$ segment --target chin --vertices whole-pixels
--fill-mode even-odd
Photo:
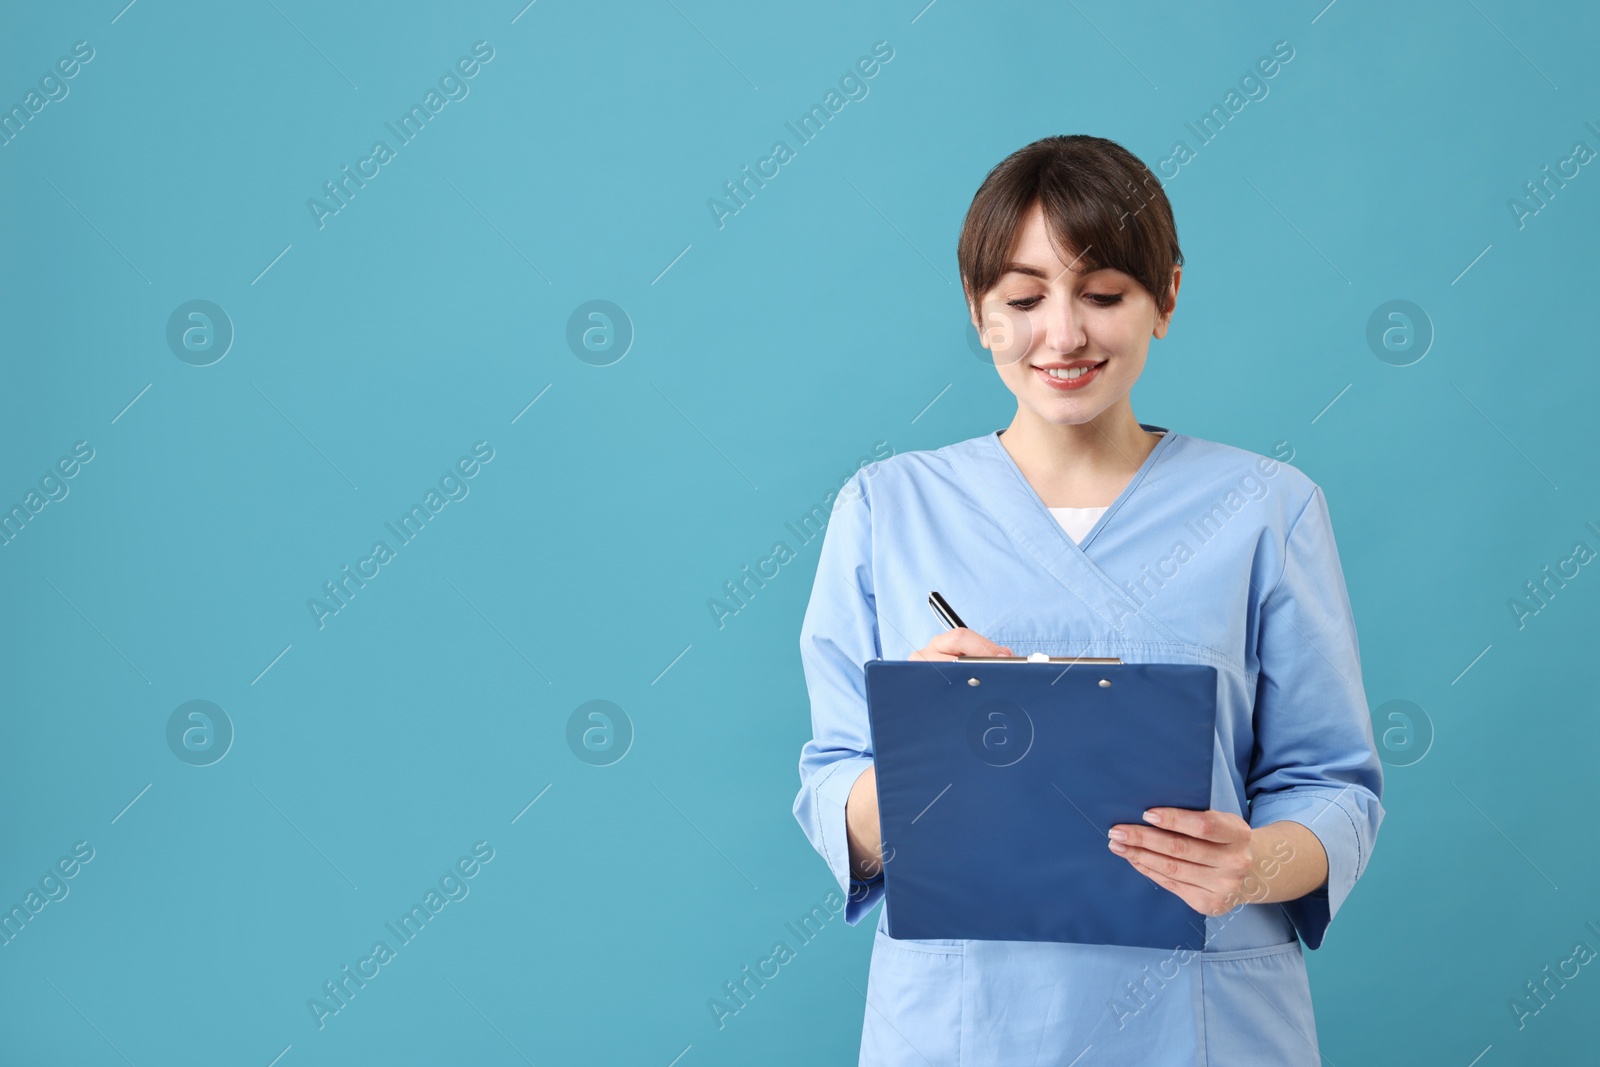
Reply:
[[[1066,404],[1055,405],[1051,410],[1041,411],[1035,407],[1035,412],[1043,421],[1056,425],[1084,425],[1092,422],[1104,414],[1106,408],[1099,405],[1089,406],[1080,403],[1070,409]]]

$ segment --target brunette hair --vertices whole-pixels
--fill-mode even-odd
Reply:
[[[964,292],[973,309],[1004,274],[1020,224],[1037,201],[1061,258],[1082,273],[1111,267],[1132,276],[1154,297],[1159,315],[1169,310],[1172,268],[1183,263],[1171,206],[1158,180],[1144,163],[1115,141],[1087,135],[1058,135],[1040,139],[1012,153],[989,172],[973,198],[960,232],[957,254]]]

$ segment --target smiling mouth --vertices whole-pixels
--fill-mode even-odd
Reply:
[[[1048,387],[1060,391],[1069,391],[1083,388],[1096,378],[1106,361],[1102,360],[1098,362],[1082,362],[1064,366],[1033,367],[1034,372]]]

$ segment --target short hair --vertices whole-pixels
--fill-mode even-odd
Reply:
[[[1159,315],[1169,310],[1172,270],[1183,263],[1171,206],[1159,181],[1144,163],[1122,146],[1105,138],[1084,135],[1058,135],[1040,139],[1012,153],[989,172],[973,198],[959,236],[957,254],[964,292],[974,310],[1003,275],[1023,220],[1037,201],[1060,258],[1082,272],[1113,268],[1133,277],[1154,297]]]

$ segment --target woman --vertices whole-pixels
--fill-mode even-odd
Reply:
[[[815,736],[802,748],[795,816],[847,895],[846,920],[853,926],[883,896],[883,855],[862,664],[874,658],[934,659],[1039,653],[1215,665],[1219,687],[1210,810],[1152,809],[1142,824],[1113,827],[1107,847],[1207,918],[1204,952],[1071,943],[891,939],[881,915],[871,959],[860,1056],[861,1064],[1274,1064],[1320,1063],[1302,945],[1314,949],[1367,864],[1382,817],[1382,779],[1363,693],[1356,633],[1322,490],[1296,469],[1252,453],[1138,423],[1129,402],[1151,339],[1166,336],[1183,267],[1169,202],[1147,167],[1119,145],[1097,137],[1047,137],[1016,152],[987,175],[965,218],[957,250],[970,315],[1018,409],[1006,429],[930,451],[904,453],[859,470],[841,493],[827,529],[800,641]],[[938,589],[974,629],[944,630],[925,602]],[[1076,818],[1068,811],[1025,816]]]

